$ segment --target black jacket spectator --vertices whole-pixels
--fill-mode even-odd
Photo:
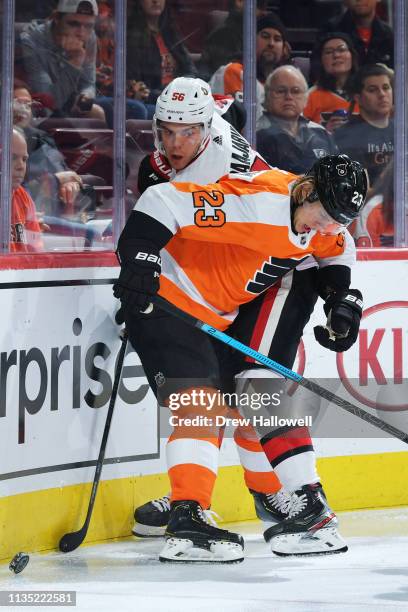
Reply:
[[[374,126],[363,119],[360,115],[350,117],[349,123],[335,131],[335,139],[340,153],[346,153],[350,158],[360,162],[367,169],[370,180],[371,185],[393,158],[394,144],[394,121],[390,119],[387,127],[382,128]]]
[[[59,151],[53,138],[43,130],[32,126],[28,126],[23,128],[27,143],[27,147],[29,156],[24,184],[29,191],[38,207],[43,213],[50,214],[60,214],[60,210],[61,204],[59,198],[59,190],[60,186],[55,173],[70,171],[61,152]]]
[[[148,28],[145,16],[139,2],[137,0],[129,16],[127,28],[127,80],[132,81],[143,81],[150,91],[149,97],[143,102],[154,103],[166,84],[162,80],[162,72],[163,58],[158,45],[157,38],[152,31]],[[182,41],[181,36],[173,24],[167,6],[159,18],[159,31],[156,35],[161,36],[168,51],[175,63],[175,70],[169,81],[178,76],[196,76],[197,71]]]
[[[228,15],[226,21],[219,27],[212,31],[206,39],[202,55],[199,66],[200,77],[208,81],[213,73],[222,65],[224,65],[234,60],[239,60],[242,58],[243,44],[243,13],[233,10]]]
[[[372,23],[372,37],[366,50],[364,43],[358,33],[356,24],[349,10],[340,17],[329,21],[323,29],[323,32],[343,32],[349,35],[353,43],[358,55],[360,65],[378,63],[383,63],[392,68],[394,65],[394,37],[393,32],[388,24],[376,17],[374,19]]]
[[[224,23],[212,31],[210,33],[205,41],[202,54],[199,65],[199,69],[200,77],[208,81],[216,70],[221,66],[227,64],[232,61],[241,61],[243,50],[243,18],[242,5],[234,0],[230,0],[228,7],[229,13]],[[257,0],[257,18],[267,14],[267,0]]]
[[[310,121],[302,116],[298,118],[299,124],[298,133],[295,137],[285,130],[282,121],[265,112],[262,119],[264,125],[269,121],[269,127],[257,131],[257,150],[271,166],[276,166],[287,171],[297,174],[303,174],[314,164],[317,158],[337,153],[337,148],[330,134],[320,125]]]

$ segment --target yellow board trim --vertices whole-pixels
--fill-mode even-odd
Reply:
[[[0,560],[9,559],[18,551],[32,552],[56,549],[60,538],[65,532],[79,529],[83,523],[92,484],[80,484],[63,488],[57,488],[33,492],[2,498],[0,502]],[[408,452],[400,452],[324,458],[318,459],[318,470],[330,503],[335,511],[408,505]],[[169,489],[168,474],[156,474],[101,482],[87,539],[87,543],[128,536],[133,524],[133,509],[148,500],[164,495]],[[243,472],[240,466],[220,468],[215,488],[212,507],[225,522],[243,521],[255,518],[252,497],[244,485]]]

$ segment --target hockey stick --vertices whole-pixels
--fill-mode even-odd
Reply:
[[[336,395],[332,392],[309,379],[305,378],[237,340],[183,311],[160,296],[156,295],[152,300],[157,306],[165,311],[182,319],[188,324],[196,327],[207,334],[226,344],[261,363],[273,371],[309,390],[321,397],[337,405],[345,410],[402,441],[408,444],[408,434],[402,431],[344,399]]]
[[[64,553],[73,551],[83,542],[86,537],[92,514],[102,470],[107,443],[112,419],[114,407],[120,380],[127,346],[128,337],[125,329],[121,337],[122,346],[119,353],[111,396],[110,400],[104,429],[99,454],[96,465],[92,489],[89,501],[87,513],[85,521],[80,530],[64,534],[59,542],[59,550]]]

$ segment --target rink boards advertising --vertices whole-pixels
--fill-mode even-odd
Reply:
[[[1,328],[0,359],[0,443],[3,450],[0,477],[2,527],[9,521],[21,501],[37,518],[43,504],[51,504],[64,523],[63,508],[76,520],[85,492],[81,483],[91,483],[106,415],[120,342],[114,316],[117,306],[112,296],[112,281],[118,273],[113,256],[100,255],[94,267],[23,269],[4,269],[0,271],[0,284],[3,321],[13,322]],[[402,250],[360,251],[351,284],[363,291],[365,309],[358,342],[344,356],[327,352],[314,341],[313,326],[324,321],[322,305],[318,305],[307,328],[295,367],[306,377],[342,379],[337,391],[352,402],[357,401],[397,427],[408,431],[408,398],[397,393],[408,377],[408,254]],[[128,534],[134,499],[147,499],[157,492],[163,493],[165,465],[158,427],[158,411],[137,355],[129,348],[126,357],[107,450],[100,504],[104,504],[103,486],[109,490],[109,513],[120,518],[120,524],[106,526],[103,507],[98,508],[89,537],[94,540]],[[374,434],[316,440],[320,472],[337,509],[358,507],[364,494],[366,506],[407,504],[408,496],[402,484],[408,477],[408,450],[401,442]],[[229,438],[224,445],[219,479],[230,500],[237,498],[241,485],[237,453]],[[250,518],[253,511],[248,499],[229,512],[228,507],[221,509],[225,520]],[[56,525],[47,524],[46,535],[32,542],[37,549],[49,547],[58,532]],[[371,484],[374,469],[377,482],[387,477],[390,482],[378,498],[378,488]],[[373,379],[382,392],[373,398],[368,390]],[[345,498],[346,480],[355,491],[348,490]]]

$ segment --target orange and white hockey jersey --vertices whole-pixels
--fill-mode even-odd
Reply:
[[[41,235],[41,229],[37,218],[35,205],[30,195],[22,185],[13,191],[12,197],[11,216],[10,239],[10,252],[26,252],[41,251],[43,248],[43,243]]]
[[[303,115],[312,121],[320,124],[325,123],[324,117],[324,113],[332,113],[337,110],[341,109],[350,112],[351,106],[353,106],[352,111],[355,115],[359,113],[359,107],[357,103],[351,104],[351,102],[342,96],[335,92],[315,86],[309,88],[307,102],[303,112]]]
[[[239,62],[231,62],[226,65],[220,66],[212,76],[209,82],[212,92],[216,94],[220,94],[233,95],[238,101],[243,101],[243,65]],[[263,110],[263,104],[265,97],[264,85],[257,79],[256,82],[256,98],[257,102],[256,111],[256,119],[258,120],[262,114]]]
[[[267,289],[309,255],[313,255],[321,267],[332,264],[351,266],[355,259],[355,249],[353,240],[348,232],[336,236],[322,235],[315,231],[302,234],[295,234],[291,228],[290,201],[290,189],[297,176],[273,168],[266,171],[225,176],[219,182],[203,186],[192,183],[166,183],[147,189],[134,208],[155,219],[170,230],[173,236],[162,251],[162,273],[160,283],[160,295],[189,313],[222,330],[227,328],[235,318],[239,305],[250,301]]]

